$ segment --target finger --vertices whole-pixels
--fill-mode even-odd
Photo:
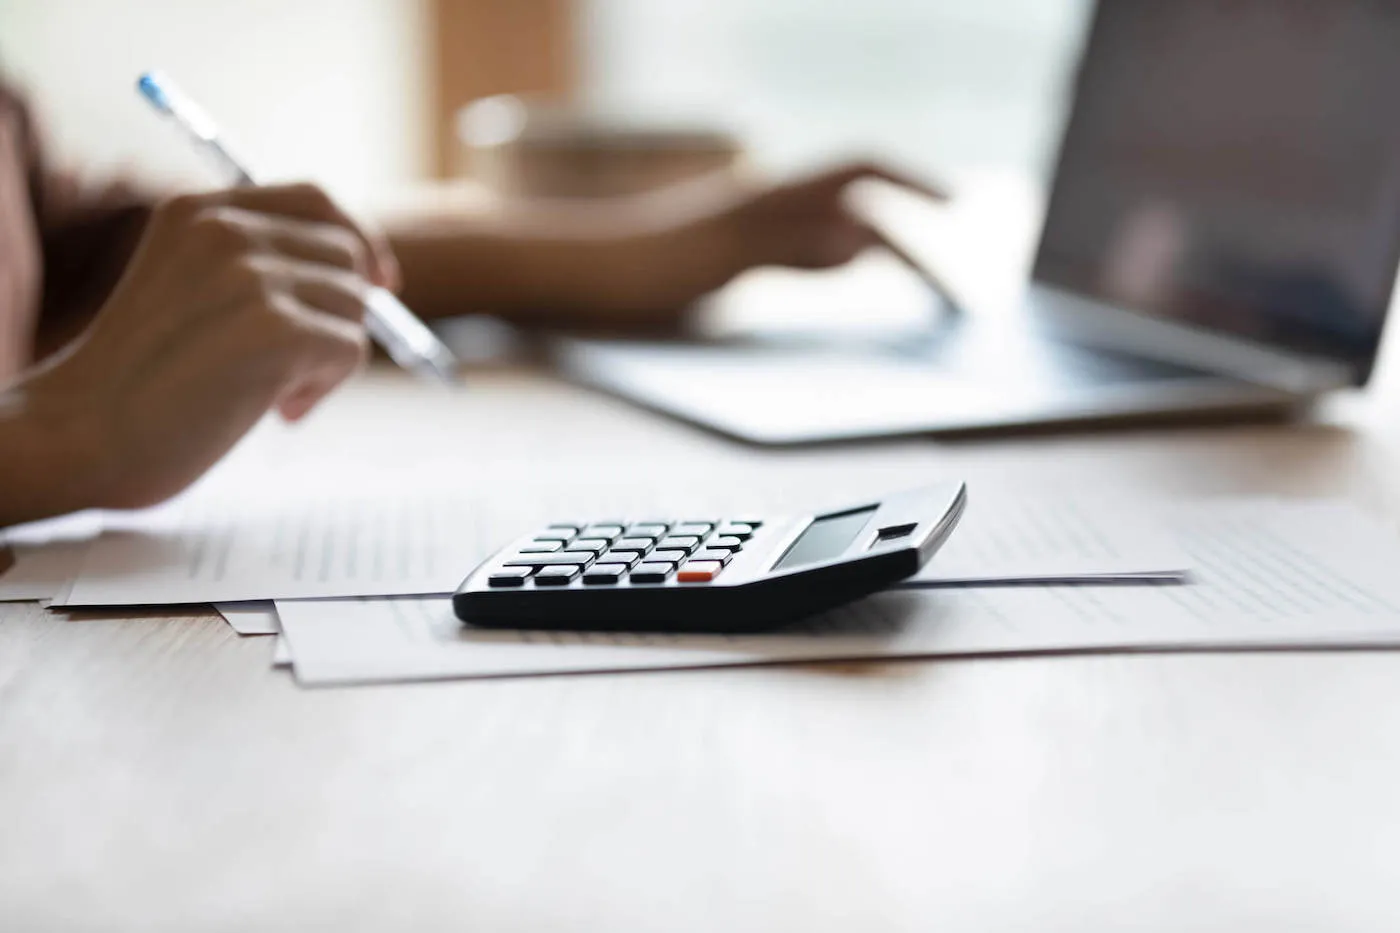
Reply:
[[[797,183],[796,187],[810,189],[813,193],[824,192],[834,194],[859,180],[880,180],[924,195],[934,200],[943,201],[951,197],[946,189],[931,182],[922,180],[878,163],[865,161],[850,163],[826,170]]]
[[[322,265],[355,273],[366,279],[373,280],[372,260],[360,238],[346,228],[326,223],[274,218],[263,215],[250,215],[258,218],[264,226],[264,242],[271,249],[284,256],[304,262]]]
[[[768,261],[773,264],[805,269],[824,269],[848,263],[865,250],[881,242],[874,230],[862,222],[844,216],[816,224],[796,234],[785,231],[785,235],[771,237],[772,253]]]
[[[280,416],[289,423],[295,423],[305,418],[332,392],[346,376],[337,377],[323,373],[308,376],[296,384],[276,402],[276,408]]]
[[[307,416],[329,392],[322,384],[303,383],[279,400],[276,405],[279,415],[288,423],[296,423]]]
[[[293,293],[299,301],[311,308],[351,322],[362,323],[365,315],[368,297],[368,283],[350,274],[315,266],[303,266],[293,278]]]
[[[368,347],[363,328],[340,317],[322,312],[310,306],[290,302],[285,306],[290,317],[294,318],[299,336],[300,350],[298,371],[277,401],[278,412],[288,421],[295,422],[305,417],[331,392],[360,367],[367,357]]]
[[[308,184],[293,184],[229,189],[201,196],[201,200],[211,206],[224,205],[270,215],[330,224],[346,229],[358,238],[366,250],[370,264],[369,277],[376,284],[388,288],[398,288],[400,275],[398,264],[385,237],[354,219],[319,187]]]
[[[237,229],[242,239],[240,246],[250,243],[279,256],[354,272],[367,279],[371,278],[371,264],[366,248],[358,236],[345,228],[330,223],[306,221],[255,212],[247,209],[223,206],[206,209],[224,223]]]
[[[845,224],[834,224],[821,234],[815,247],[814,262],[817,268],[827,268],[846,264],[871,247],[879,243],[879,237],[873,229],[864,223],[850,222]]]
[[[310,376],[296,385],[276,403],[277,412],[286,422],[295,423],[303,419],[308,415],[349,376],[353,368],[340,375],[322,374]]]
[[[317,262],[293,259],[280,254],[266,254],[253,257],[249,264],[257,270],[264,287],[270,287],[274,293],[291,297],[297,304],[357,323],[363,321],[371,285],[357,272]],[[287,314],[298,313],[288,309]]]

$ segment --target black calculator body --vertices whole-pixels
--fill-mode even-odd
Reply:
[[[965,486],[953,483],[911,491],[818,514],[760,517],[570,521],[548,525],[518,540],[487,560],[466,579],[453,597],[455,615],[472,626],[557,630],[743,633],[769,630],[884,589],[915,574],[951,535],[966,506]]]

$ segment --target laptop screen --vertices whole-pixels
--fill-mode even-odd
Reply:
[[[1080,70],[1075,103],[1068,122],[1035,268],[1035,279],[1144,313],[1366,367],[1374,357],[1400,254],[1400,0],[1100,0]]]

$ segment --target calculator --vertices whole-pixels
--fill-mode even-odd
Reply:
[[[915,574],[949,538],[966,507],[966,486],[952,482],[809,515],[614,519],[552,522],[510,544],[471,573],[452,598],[456,615],[469,626],[555,630],[747,633],[769,630],[874,593]]]

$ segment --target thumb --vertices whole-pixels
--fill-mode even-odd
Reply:
[[[769,250],[772,264],[805,269],[822,269],[847,264],[867,249],[880,243],[880,236],[868,225],[844,211],[829,218],[792,226],[772,238]]]

